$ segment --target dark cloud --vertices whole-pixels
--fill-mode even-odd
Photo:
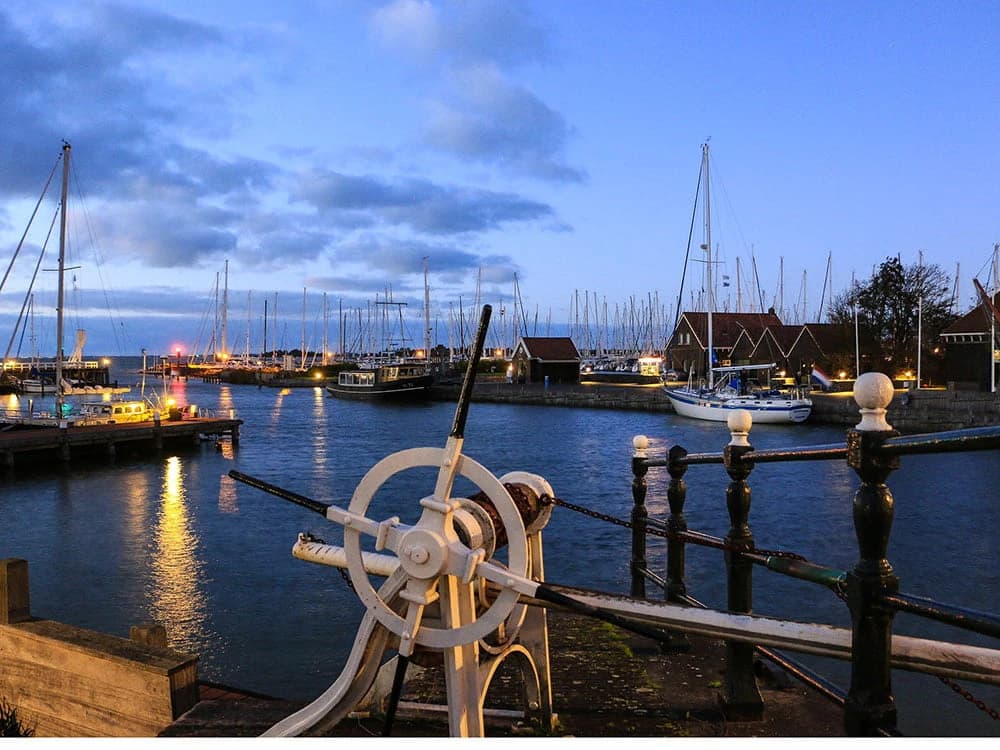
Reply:
[[[364,225],[406,226],[415,231],[435,235],[458,234],[493,230],[512,223],[552,219],[554,212],[550,206],[512,194],[455,186],[444,186],[423,178],[408,178],[392,181],[380,177],[347,175],[332,171],[315,171],[303,176],[293,198],[307,203],[326,216],[353,228]]]
[[[458,273],[463,275],[476,268],[481,261],[480,256],[456,247],[413,240],[401,240],[389,237],[366,235],[337,245],[332,259],[335,263],[340,262],[356,263],[382,278],[396,278],[409,274],[418,274],[423,271],[425,257],[429,268],[436,276]]]

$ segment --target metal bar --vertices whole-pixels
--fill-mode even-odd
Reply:
[[[756,463],[818,460],[833,460],[846,458],[847,448],[845,444],[824,444],[826,445],[797,447],[797,448],[754,450],[746,454],[745,458]],[[689,465],[724,464],[724,453],[690,453],[674,459],[675,463]],[[651,458],[644,461],[647,468],[668,466],[671,460],[664,458]]]
[[[764,656],[775,663],[782,669],[835,704],[843,708],[846,698],[846,691],[800,663],[779,652],[759,646],[757,650]]]
[[[926,598],[900,593],[886,594],[883,601],[892,608],[956,626],[962,629],[1000,638],[1000,617],[992,614],[941,603]]]
[[[739,640],[765,646],[847,660],[851,660],[851,630],[817,623],[803,623],[753,615],[742,615],[630,598],[618,595],[545,584],[547,591],[561,594],[588,608],[616,615],[620,621],[641,623],[650,626],[679,630],[725,640]],[[995,685],[1000,684],[1000,650],[898,635],[891,639],[891,663],[893,668]],[[540,600],[523,595],[522,600],[529,604],[541,604]],[[544,601],[555,602],[555,597],[547,597]]]
[[[450,437],[463,438],[477,370],[484,348],[486,335],[488,328],[492,310],[491,305],[487,304],[483,306],[472,356],[468,364],[458,402]]]
[[[309,509],[326,517],[328,511],[332,506],[289,491],[265,481],[231,469],[228,474],[231,478],[262,490],[278,497]]]
[[[931,453],[942,453],[992,449],[1000,448],[1000,426],[983,427],[895,437],[885,440],[875,451],[881,455],[907,455]]]
[[[823,585],[832,588],[842,584],[846,579],[847,575],[846,571],[816,564],[808,561],[776,556],[764,556],[747,554],[746,556],[756,563],[764,565],[768,570],[802,580]]]

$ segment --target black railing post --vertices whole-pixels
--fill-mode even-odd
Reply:
[[[683,512],[687,489],[684,475],[688,468],[683,459],[688,455],[687,450],[680,446],[672,446],[667,453],[667,469],[671,478],[667,490],[667,496],[670,512],[667,521],[667,558],[665,599],[670,602],[687,603],[687,592],[685,579],[686,557],[686,542],[677,536],[688,530],[687,520]],[[686,633],[682,631],[671,631],[669,643],[663,644],[664,648],[673,651],[687,651],[692,646]]]
[[[685,541],[675,536],[688,531],[688,524],[683,512],[687,489],[684,475],[688,467],[683,460],[688,454],[687,450],[680,446],[672,446],[667,453],[667,469],[671,478],[667,490],[667,498],[670,511],[667,521],[667,528],[670,535],[667,540],[667,601],[676,602],[684,601],[687,594],[685,579],[686,547]]]
[[[648,513],[645,504],[647,489],[646,474],[648,470],[647,459],[648,439],[641,435],[633,438],[633,451],[632,464],[633,480],[632,484],[633,506],[631,517],[632,529],[631,586],[630,595],[639,598],[645,598],[645,572],[647,568],[646,549],[646,532]]]
[[[740,551],[754,549],[754,540],[748,523],[751,501],[751,490],[746,480],[753,468],[753,459],[746,457],[753,449],[747,438],[751,425],[750,412],[739,410],[729,416],[728,424],[732,437],[724,450],[725,468],[731,479],[726,491],[726,498],[731,526],[726,538],[726,558],[728,591],[728,610],[733,613],[752,614],[752,575],[753,563],[740,555]],[[724,713],[729,720],[758,720],[763,714],[763,703],[754,672],[755,644],[727,641],[725,687],[722,699]]]
[[[891,645],[893,610],[884,604],[883,595],[898,592],[898,579],[886,557],[894,510],[892,494],[884,483],[889,474],[899,466],[899,457],[880,455],[877,449],[885,440],[898,434],[885,420],[886,409],[893,396],[892,382],[882,373],[864,373],[855,383],[855,398],[862,416],[861,422],[847,433],[847,463],[859,476],[861,483],[853,499],[853,519],[861,558],[846,579],[847,598],[852,620],[852,665],[851,682],[845,706],[845,731],[850,736],[870,736],[896,733],[897,715],[891,684]]]

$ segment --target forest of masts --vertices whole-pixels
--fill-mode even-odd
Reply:
[[[471,303],[449,302],[446,313],[431,311],[429,289],[425,281],[424,303],[416,314],[407,314],[408,303],[395,300],[390,286],[362,307],[345,308],[340,300],[333,310],[324,291],[320,311],[309,312],[307,290],[303,288],[300,320],[295,324],[293,314],[279,310],[279,293],[263,300],[263,315],[253,322],[253,292],[247,292],[245,329],[232,338],[228,332],[228,261],[222,287],[217,273],[212,305],[205,314],[188,359],[250,366],[276,362],[286,363],[291,355],[294,366],[303,368],[345,361],[368,362],[396,359],[402,356],[445,358],[452,361],[466,358],[473,343],[484,298],[478,287]],[[553,323],[551,307],[542,315],[538,305],[529,311],[523,303],[516,274],[512,293],[495,301],[487,342],[487,356],[510,358],[520,337],[569,336],[585,358],[626,358],[663,352],[683,310],[705,310],[707,295],[704,288],[689,291],[689,300],[662,301],[658,291],[612,303],[596,292],[575,290],[569,301],[569,315],[566,323]],[[767,311],[755,275],[743,277],[738,259],[734,286],[727,275],[721,275],[722,295],[716,290],[717,310],[753,313]],[[783,272],[770,304],[785,324],[807,322],[806,276],[804,271],[798,298],[789,310],[784,305]],[[821,320],[829,294],[829,260],[816,320]],[[330,335],[335,320],[336,332]]]

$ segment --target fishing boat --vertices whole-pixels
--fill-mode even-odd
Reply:
[[[399,363],[378,365],[357,370],[339,372],[337,383],[326,385],[326,392],[333,397],[349,399],[399,401],[427,399],[434,377],[429,373],[425,364]]]
[[[737,409],[750,412],[754,423],[790,424],[807,421],[812,409],[812,402],[800,389],[782,390],[771,387],[769,375],[775,368],[775,363],[718,367],[715,363],[712,319],[714,304],[712,273],[711,217],[709,183],[709,148],[706,142],[702,147],[701,178],[704,190],[704,228],[705,240],[701,247],[706,254],[706,269],[708,294],[707,317],[707,378],[703,385],[696,384],[692,375],[685,386],[673,387],[664,382],[663,389],[677,414],[685,417],[710,421],[727,421],[730,414]]]

